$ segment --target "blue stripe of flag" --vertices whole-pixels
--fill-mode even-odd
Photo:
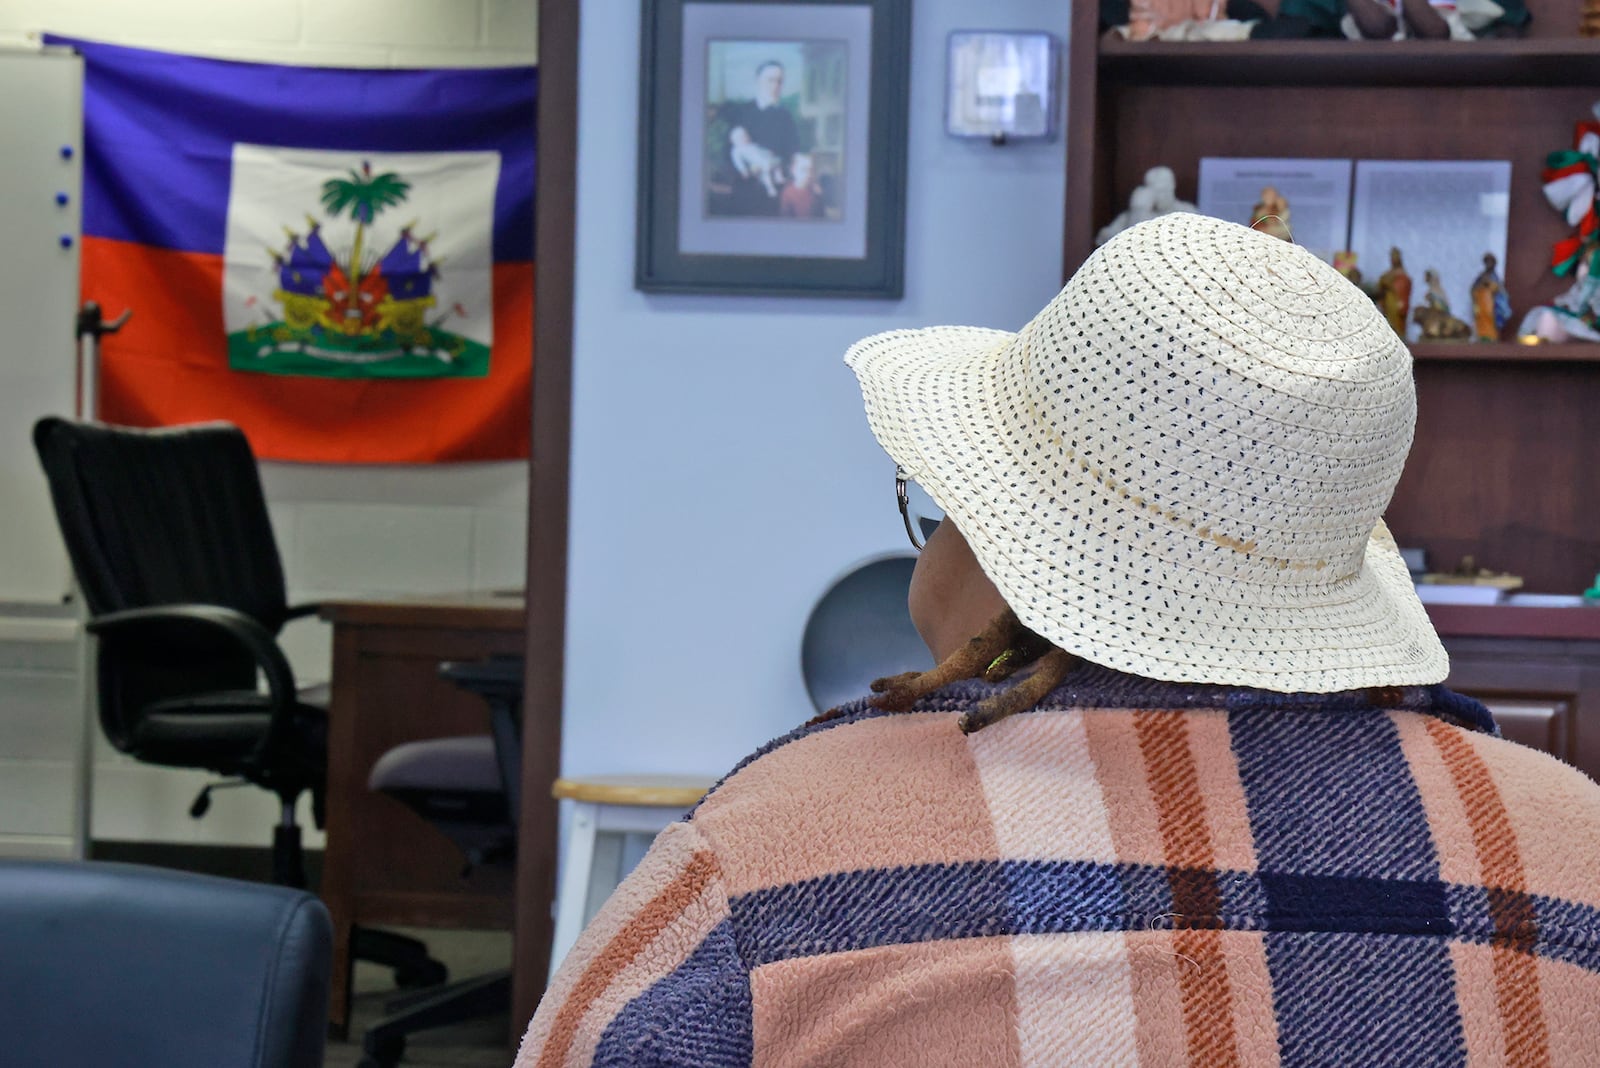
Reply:
[[[1230,728],[1267,902],[1267,956],[1284,1065],[1402,1063],[1421,1066],[1460,1064],[1465,1052],[1447,937],[1452,927],[1437,857],[1421,799],[1392,721],[1382,711],[1353,709],[1332,713],[1243,707],[1230,711]]]
[[[73,45],[85,58],[84,234],[163,248],[221,255],[224,245],[232,147],[237,142],[299,149],[414,152],[497,151],[501,158],[494,219],[494,259],[498,262],[532,260],[537,70],[533,67],[419,70],[313,68],[216,60],[51,36],[50,43]]]

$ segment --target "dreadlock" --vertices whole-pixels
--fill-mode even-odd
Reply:
[[[1008,607],[988,623],[984,629],[930,670],[892,676],[872,681],[869,706],[887,711],[906,711],[921,698],[960,679],[979,678],[991,683],[1003,681],[1030,664],[1036,665],[1031,674],[962,715],[957,724],[966,735],[1032,707],[1058,686],[1079,659],[1030,631]],[[825,722],[843,713],[840,707],[817,716],[811,723]]]

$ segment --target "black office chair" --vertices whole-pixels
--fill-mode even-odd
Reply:
[[[331,925],[324,905],[305,891],[127,864],[0,860],[0,1033],[0,1064],[23,1066],[132,1065],[171,1068],[322,1068],[331,968]]]
[[[203,816],[214,786],[251,783],[276,793],[282,806],[272,848],[272,881],[291,887],[305,886],[303,854],[295,810],[300,794],[311,791],[314,819],[321,825],[326,767],[326,689],[299,691],[276,637],[287,620],[315,613],[317,605],[291,607],[253,451],[242,431],[227,423],[210,423],[164,429],[136,429],[47,417],[32,432],[73,569],[91,615],[86,629],[96,637],[98,712],[104,733],[115,748],[141,761],[165,766],[208,769],[231,780],[203,787],[190,812]],[[409,986],[443,981],[446,973],[417,940],[366,929],[356,935],[355,955],[395,967],[397,982]]]
[[[480,865],[512,866],[515,860],[516,816],[520,800],[520,712],[523,690],[523,664],[517,657],[493,657],[482,661],[441,664],[440,674],[460,687],[482,696],[489,706],[489,734],[429,739],[402,744],[380,756],[369,775],[369,787],[402,802],[456,842],[466,858],[465,876]],[[408,1034],[509,1010],[512,974],[506,969],[389,1002],[387,1016],[364,1033],[362,1068],[393,1068],[403,1055]]]

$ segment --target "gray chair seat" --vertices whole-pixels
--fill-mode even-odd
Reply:
[[[486,734],[421,740],[402,744],[384,753],[374,765],[368,779],[369,788],[402,802],[448,836],[464,852],[472,864],[481,864],[507,854],[514,840],[514,831],[493,738]]]

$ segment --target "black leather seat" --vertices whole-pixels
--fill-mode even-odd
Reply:
[[[324,1052],[331,967],[331,925],[325,906],[306,891],[125,864],[0,860],[0,1064],[72,1068],[119,1065],[176,1068],[320,1068]]]
[[[315,613],[317,605],[288,606],[282,567],[253,451],[239,428],[220,422],[161,429],[129,428],[48,417],[35,424],[33,436],[74,573],[91,615],[86,628],[98,638],[96,656],[98,711],[103,732],[114,747],[138,760],[166,766],[204,769],[266,788],[279,797],[281,816],[273,834],[273,881],[290,887],[306,885],[296,804],[309,790],[314,818],[321,825],[327,749],[326,687],[299,690],[277,638],[286,621]],[[354,947],[357,956],[394,966],[402,986],[440,982],[446,973],[418,941],[381,932],[361,931]],[[208,785],[190,811],[198,817],[206,811]]]

